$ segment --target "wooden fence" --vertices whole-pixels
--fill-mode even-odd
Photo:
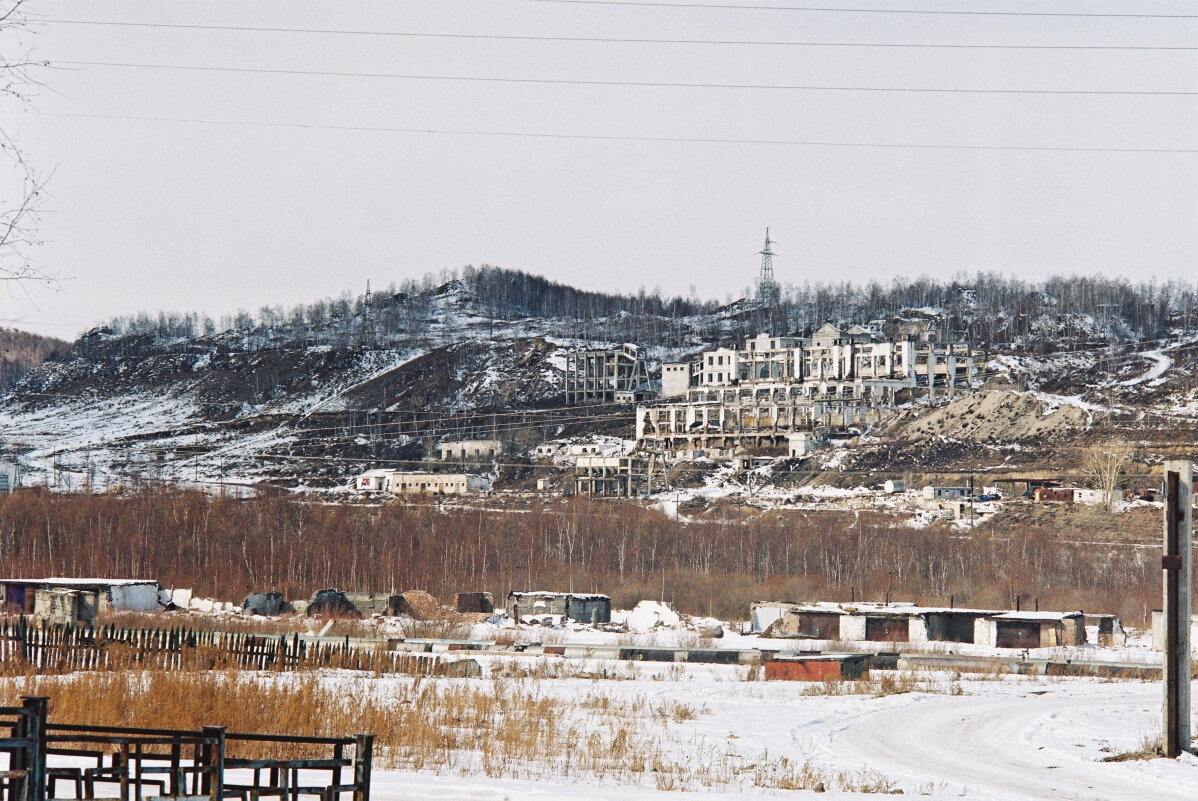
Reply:
[[[191,630],[183,627],[164,629],[128,629],[107,625],[84,627],[56,624],[31,623],[25,618],[0,620],[0,673],[66,673],[81,670],[157,669],[166,670],[207,670],[231,668],[254,670],[291,670],[323,667],[421,675],[444,675],[455,672],[451,663],[431,657],[390,651],[382,640],[373,647],[345,641],[312,641],[300,635],[255,635],[245,633]]]

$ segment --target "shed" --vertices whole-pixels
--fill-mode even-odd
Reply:
[[[1025,649],[1047,647],[1083,645],[1087,642],[1084,613],[1077,612],[1006,612],[979,618],[975,623],[974,644],[993,647]]]
[[[488,592],[467,592],[465,593],[457,593],[455,597],[455,608],[458,613],[494,613],[493,595]]]
[[[557,617],[583,623],[606,623],[611,621],[611,602],[609,596],[595,593],[568,593],[539,591],[521,592],[511,591],[507,596],[505,610],[509,616],[517,620],[529,618]]]
[[[160,587],[157,581],[128,579],[71,578],[47,578],[43,579],[5,579],[0,582],[0,611],[6,614],[39,616],[38,594],[74,592],[75,620],[88,622],[100,615],[116,612],[157,612],[163,608],[159,600]],[[54,601],[47,595],[41,602],[41,612],[48,614],[52,609],[55,616],[60,616],[67,607],[65,599],[56,595]]]
[[[801,655],[780,655],[764,663],[766,680],[816,681],[860,680],[869,678],[871,654],[805,654]]]
[[[917,606],[907,603],[841,603],[821,602],[805,604],[774,602],[759,602],[752,605],[752,630],[766,636],[829,640],[894,642],[917,642],[940,641],[970,643],[974,641],[974,624],[977,619],[995,614],[995,610],[959,609]]]
[[[249,593],[243,600],[242,609],[245,614],[265,616],[276,616],[294,609],[288,604],[282,594],[276,591]]]
[[[1095,628],[1095,643],[1100,646],[1113,647],[1122,647],[1126,645],[1127,635],[1119,617],[1111,614],[1100,614],[1094,615],[1086,614],[1085,619],[1085,626]],[[1089,638],[1089,632],[1087,632],[1087,641]]]
[[[1039,502],[1074,503],[1074,488],[1048,487],[1041,487],[1033,490],[1033,499]]]

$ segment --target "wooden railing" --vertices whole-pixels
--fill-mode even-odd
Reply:
[[[348,737],[322,737],[226,732],[223,727],[206,726],[197,731],[98,726],[52,723],[47,720],[48,700],[42,697],[25,697],[22,707],[0,707],[0,757],[8,762],[0,772],[0,801],[49,801],[62,798],[137,801],[144,799],[178,799],[182,801],[222,801],[229,798],[252,801],[265,797],[296,801],[302,796],[317,796],[323,801],[337,801],[347,794],[355,801],[369,801],[374,737],[366,733]],[[228,755],[229,745],[250,742],[277,755],[262,759],[235,758]],[[97,793],[97,788],[116,787],[115,791]],[[57,792],[64,784],[71,794]]]

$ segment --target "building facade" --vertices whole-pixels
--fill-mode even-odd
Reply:
[[[503,443],[498,440],[461,440],[463,441],[443,442],[437,445],[440,461],[463,462],[499,459],[503,452]]]
[[[746,340],[742,349],[723,348],[703,353],[696,367],[683,369],[674,364],[663,366],[663,400],[637,407],[636,429],[638,446],[671,452],[702,450],[717,455],[731,455],[742,449],[788,449],[791,434],[822,427],[845,428],[879,422],[899,404],[919,398],[932,402],[950,399],[973,388],[978,358],[965,345],[924,341],[884,341],[859,325],[843,330],[827,323],[808,337],[774,337],[764,333]]]
[[[575,463],[574,487],[576,495],[621,496],[626,497],[644,495],[652,491],[652,458],[632,455],[579,455]]]

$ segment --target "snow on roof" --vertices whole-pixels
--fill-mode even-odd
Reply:
[[[157,580],[125,579],[88,578],[69,578],[54,577],[38,579],[27,579],[13,578],[0,580],[0,583],[56,585],[65,586],[128,586],[148,584],[158,585]]]
[[[1067,612],[1056,612],[1016,611],[1010,611],[988,616],[995,620],[1017,620],[1040,621],[1059,621],[1080,616],[1084,616],[1081,611]]]
[[[599,599],[609,599],[608,595],[596,593],[559,592],[545,591],[533,591],[521,592],[513,591],[509,593],[509,597],[564,597],[569,596],[574,598],[594,600]]]
[[[979,616],[991,616],[997,614],[996,610],[988,610],[965,608],[929,607],[918,606],[909,602],[894,602],[890,603],[872,602],[821,602],[799,603],[775,602],[758,602],[757,606],[784,607],[795,613],[824,613],[831,614],[911,617],[929,614],[943,614],[947,613],[968,614]]]

